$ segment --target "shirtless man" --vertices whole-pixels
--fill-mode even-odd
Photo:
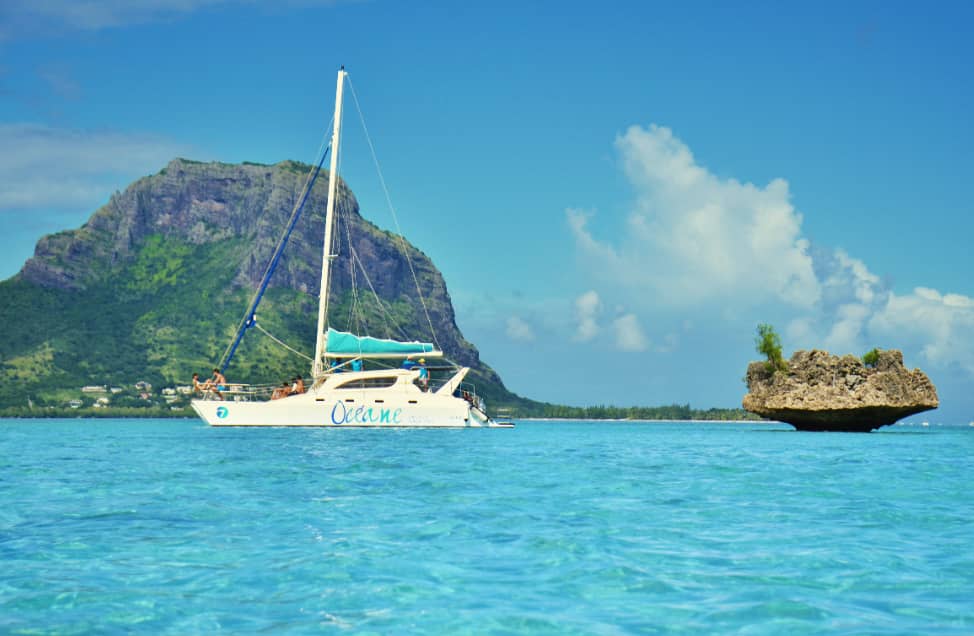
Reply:
[[[274,400],[279,399],[286,397],[291,393],[291,389],[289,384],[285,381],[286,382],[282,382],[281,386],[273,390],[270,400]]]
[[[227,390],[226,381],[224,375],[220,372],[219,368],[214,368],[212,377],[208,382],[210,388],[216,395],[219,399],[224,400],[223,396],[221,392]]]

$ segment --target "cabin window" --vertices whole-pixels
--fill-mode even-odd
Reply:
[[[336,389],[384,389],[393,386],[397,381],[396,376],[390,377],[380,377],[357,379],[349,381],[337,386]]]

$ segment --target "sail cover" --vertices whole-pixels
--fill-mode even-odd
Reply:
[[[433,344],[415,341],[405,342],[356,335],[328,328],[325,357],[359,357],[407,356],[420,354],[437,355]]]

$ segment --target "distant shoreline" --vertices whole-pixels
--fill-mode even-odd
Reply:
[[[743,423],[774,424],[779,424],[782,422],[760,419],[735,419],[731,420],[721,419],[654,419],[630,418],[589,418],[585,417],[563,418],[525,417],[511,418],[520,421],[553,422],[587,421],[598,422],[639,423],[728,423],[745,424]]]

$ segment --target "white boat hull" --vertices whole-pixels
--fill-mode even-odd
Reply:
[[[356,427],[394,428],[399,427],[436,427],[457,428],[480,427],[511,427],[509,423],[497,423],[460,398],[430,394],[419,396],[391,396],[383,390],[381,398],[363,396],[361,391],[356,397],[343,396],[336,398],[311,392],[266,402],[244,402],[213,400],[192,400],[192,408],[210,426],[245,426]]]

